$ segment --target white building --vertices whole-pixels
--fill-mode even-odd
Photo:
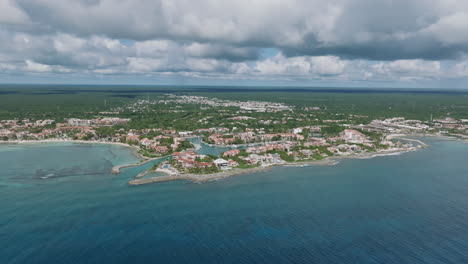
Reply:
[[[228,161],[224,159],[220,158],[217,159],[212,162],[217,166],[220,167],[224,167],[228,165]]]
[[[345,140],[346,142],[355,143],[363,143],[367,141],[367,139],[365,135],[358,131],[351,129],[346,129],[341,133],[340,134],[341,138]]]
[[[303,129],[301,128],[294,128],[292,132],[292,133],[297,134],[304,132],[303,131]]]
[[[95,123],[93,122],[95,121],[91,120],[79,119],[75,118],[71,118],[67,120],[67,123],[72,126],[89,126]]]

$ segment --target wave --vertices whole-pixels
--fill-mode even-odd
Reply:
[[[398,156],[402,154],[404,152],[394,152],[390,153],[386,153],[376,154],[369,156],[359,157],[359,159],[369,159],[377,157],[390,156]]]
[[[49,174],[48,174],[39,178],[44,179],[50,178],[55,176],[55,174],[53,173]]]

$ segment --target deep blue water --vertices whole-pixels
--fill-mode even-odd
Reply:
[[[334,166],[284,167],[264,172],[200,184],[185,181],[130,187],[125,183],[143,168],[128,168],[118,175],[108,174],[112,165],[136,160],[128,150],[117,146],[87,145],[0,146],[0,257],[0,263],[399,263],[468,263],[468,144],[454,141],[428,139],[431,148],[402,155],[362,160],[344,160]],[[43,173],[56,175],[46,179],[40,178]]]

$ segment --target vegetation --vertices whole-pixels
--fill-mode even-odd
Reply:
[[[214,165],[206,167],[193,167],[188,169],[188,173],[197,174],[209,174],[216,173],[221,171],[219,168]]]
[[[375,91],[371,90],[304,89],[276,89],[266,88],[262,89],[246,88],[220,89],[210,88],[210,92],[200,88],[172,87],[156,87],[142,86],[132,87],[98,86],[16,85],[0,85],[0,119],[26,118],[49,119],[54,119],[61,123],[65,118],[91,118],[97,116],[99,112],[117,108],[137,98],[146,98],[155,99],[166,93],[179,93],[211,97],[232,100],[255,100],[280,102],[296,106],[295,112],[299,115],[304,114],[315,116],[320,120],[328,119],[337,120],[347,118],[350,114],[359,116],[352,120],[356,123],[364,123],[374,119],[399,116],[426,121],[430,119],[431,113],[435,119],[449,116],[455,118],[466,118],[468,114],[468,92],[448,90],[444,92],[428,90],[403,91],[379,89]],[[139,113],[128,111],[119,116],[132,118],[132,122],[127,127],[136,129],[169,127],[183,131],[207,127],[197,121],[203,117],[209,117],[209,122],[213,124],[223,124],[228,127],[240,126],[225,119],[229,116],[229,109],[208,108],[204,110],[195,105],[185,105],[180,107],[180,112],[173,111],[174,105],[154,105],[153,109],[157,114],[153,112]],[[247,120],[242,122],[253,128],[259,127],[258,120],[282,120],[276,113],[254,113],[249,116],[257,119]],[[278,132],[283,131],[289,127],[303,126],[305,122],[298,119],[264,126]],[[305,111],[304,107],[318,107],[322,110],[312,111]]]
[[[322,127],[321,130],[322,134],[323,134],[327,136],[336,136],[346,128],[344,127],[339,125],[333,124]]]

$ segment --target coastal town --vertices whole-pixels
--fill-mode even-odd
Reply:
[[[11,143],[53,141],[70,141],[110,143],[116,143],[134,147],[144,159],[170,158],[154,166],[151,170],[161,172],[174,177],[186,175],[226,175],[259,168],[290,164],[307,164],[339,157],[356,157],[380,153],[403,152],[419,148],[421,145],[409,140],[402,140],[400,136],[442,135],[468,138],[468,119],[455,119],[448,117],[441,119],[419,120],[410,120],[400,117],[371,120],[365,123],[366,116],[352,115],[329,115],[325,109],[313,106],[299,108],[281,103],[254,101],[235,101],[204,97],[167,94],[155,100],[141,99],[124,106],[97,113],[91,118],[70,117],[62,120],[44,119],[22,119],[0,120],[0,140]],[[157,126],[144,116],[154,117],[163,114],[167,115],[174,114],[173,119]],[[202,153],[198,151],[203,146],[228,148],[217,155]],[[148,179],[137,179],[132,183],[148,182]],[[199,139],[198,144],[192,139]]]

